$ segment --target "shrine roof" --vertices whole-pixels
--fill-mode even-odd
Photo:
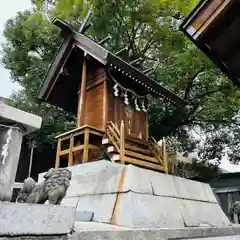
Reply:
[[[142,72],[137,69],[130,64],[125,61],[107,50],[99,44],[94,41],[88,37],[78,32],[79,31],[66,22],[57,18],[52,22],[62,30],[63,35],[71,37],[65,37],[65,40],[60,47],[54,59],[49,68],[39,93],[39,98],[43,100],[46,93],[50,83],[53,76],[53,72],[55,72],[60,61],[65,52],[70,41],[73,40],[76,42],[76,46],[85,52],[85,54],[89,55],[104,65],[111,67],[116,70],[119,71],[133,81],[137,83],[141,86],[147,88],[150,95],[158,96],[176,105],[184,105],[187,103],[185,101],[169,90],[162,86]]]
[[[199,49],[205,53],[208,58],[220,68],[222,72],[232,80],[234,84],[240,87],[240,70],[239,66],[240,58],[240,46],[239,48],[240,35],[239,31],[240,25],[239,13],[240,9],[240,2],[232,0],[201,0],[181,24],[180,29]]]

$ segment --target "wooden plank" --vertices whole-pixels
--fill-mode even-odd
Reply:
[[[75,136],[71,135],[70,140],[69,152],[68,159],[68,166],[72,166],[73,164],[73,151],[74,141],[74,137]]]
[[[111,122],[106,123],[113,128],[120,137],[120,131],[117,126],[117,125],[110,121]]]
[[[109,108],[108,103],[108,89],[107,82],[105,79],[104,84],[104,89],[103,104],[103,117],[102,128],[105,129],[108,119],[108,106]]]
[[[199,29],[193,36],[193,39],[197,39],[198,38],[208,29],[211,24],[216,18],[219,14],[225,10],[228,4],[230,4],[231,0],[225,0],[219,7],[208,19]]]
[[[82,74],[81,85],[79,98],[78,103],[77,119],[77,123],[78,127],[82,126],[84,121],[84,110],[86,95],[86,91],[87,73],[87,61],[85,57],[84,56],[82,67]]]
[[[102,145],[106,145],[111,143],[110,142],[108,138],[106,138],[102,140]]]
[[[125,137],[126,141],[132,142],[137,144],[140,145],[141,145],[148,148],[148,142],[146,140],[142,139],[141,139],[134,137],[128,135],[128,136]]]
[[[125,149],[131,150],[132,151],[137,152],[148,155],[148,156],[152,155],[153,156],[152,152],[150,151],[152,150],[147,149],[143,149],[132,145],[130,144],[125,144]]]
[[[111,134],[112,133],[107,132],[107,135],[110,140],[109,143],[110,141],[113,146],[114,144],[114,147],[118,150],[116,151],[120,152],[120,147],[118,145],[119,141],[115,141],[115,138],[114,140]]]
[[[105,81],[102,79],[100,79],[88,85],[86,89],[88,90],[86,91],[92,90],[90,89],[95,88],[99,86],[97,85],[103,84]]]
[[[147,162],[135,159],[128,157],[125,156],[124,159],[125,162],[136,165],[141,166],[146,168],[160,171],[164,171],[165,170],[163,166]]]
[[[115,142],[119,142],[120,138],[120,135],[119,137],[111,126],[108,126],[109,129],[111,133],[109,134],[113,135],[114,139],[115,137]],[[108,129],[105,130],[108,131]]]
[[[105,135],[103,134],[105,133],[101,131],[97,131],[94,129],[89,128],[90,135],[91,134],[101,136]]]
[[[88,128],[97,132],[100,134],[101,133],[102,135],[106,132],[101,129],[97,128],[96,128],[90,125],[85,125],[80,127],[69,131],[56,136],[55,139],[61,138],[62,140],[62,136],[63,137],[66,136],[66,137],[66,139],[70,138],[70,136],[67,136],[66,135],[70,135],[71,133],[75,133],[77,134],[73,136],[76,136],[83,133],[85,128]]]
[[[116,148],[114,146],[110,146],[107,148],[107,152],[110,153],[117,152]]]
[[[69,149],[65,149],[67,150],[63,150],[59,152],[59,156],[62,156],[70,154],[69,153]]]
[[[89,129],[85,129],[84,138],[84,142],[83,157],[83,163],[88,162],[88,156],[89,148],[88,150],[89,140]]]
[[[126,150],[125,151],[125,155],[127,155],[135,158],[142,159],[146,161],[154,162],[155,163],[159,163],[158,159],[157,159],[154,157],[152,157],[145,155],[139,153]]]
[[[61,145],[61,140],[58,140],[57,146],[56,159],[55,164],[55,168],[59,168],[60,166],[60,159]]]
[[[208,1],[204,8],[199,12],[197,16],[193,21],[191,24],[197,31],[217,9],[222,3],[225,0],[211,0],[213,1]]]

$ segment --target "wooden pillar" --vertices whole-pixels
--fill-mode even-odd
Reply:
[[[78,104],[77,119],[77,126],[78,128],[82,126],[84,123],[84,110],[86,95],[86,91],[87,73],[87,65],[86,58],[83,59],[82,70],[82,76],[81,83],[80,92],[78,100]]]
[[[165,173],[168,173],[168,158],[167,154],[166,145],[165,139],[164,137],[162,141],[163,145],[162,143],[163,152],[163,156],[164,164]]]
[[[120,159],[122,164],[124,164],[125,148],[125,130],[124,121],[121,121],[120,130]]]
[[[73,151],[74,141],[74,137],[72,134],[70,137],[69,155],[68,156],[68,166],[72,166],[73,164],[73,153],[72,149]]]
[[[59,168],[60,166],[60,158],[59,154],[61,150],[61,141],[62,140],[58,139],[57,148],[56,159],[55,164],[55,168]]]
[[[108,109],[109,111],[108,106],[108,83],[106,79],[104,82],[104,89],[103,104],[103,117],[102,128],[105,129],[107,121],[108,121]]]
[[[89,130],[87,127],[84,132],[84,142],[83,157],[83,163],[88,162],[89,145]]]

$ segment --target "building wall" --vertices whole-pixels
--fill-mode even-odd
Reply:
[[[229,211],[232,204],[237,201],[240,201],[240,173],[227,173],[229,174],[224,174],[219,177],[220,178],[215,180],[210,183],[210,184],[213,190],[217,196],[219,203],[226,215],[229,217]]]

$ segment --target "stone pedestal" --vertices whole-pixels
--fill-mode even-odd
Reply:
[[[209,185],[173,176],[147,170],[131,165],[126,166],[109,162],[104,161],[93,162],[75,166],[69,167],[73,174],[71,184],[63,201],[63,205],[75,207],[77,211],[85,211],[94,212],[93,221],[101,223],[107,223],[120,226],[134,228],[168,228],[203,227],[215,227],[230,226],[230,222],[219,205]],[[41,173],[39,180],[44,176]]]
[[[131,165],[124,166],[103,160],[69,167],[72,172],[72,180],[65,199],[63,201],[63,205],[75,207],[77,212],[84,211],[93,212],[92,220],[88,222],[76,222],[74,232],[70,239],[99,239],[153,240],[157,239],[162,240],[240,240],[240,225],[231,225],[228,219],[220,207],[209,185],[173,176],[142,169]],[[44,173],[39,175],[39,181],[42,180]]]
[[[21,148],[22,140],[23,136],[32,132],[40,128],[42,119],[39,117],[29,113],[24,112],[20,110],[9,106],[3,103],[0,103],[0,201],[10,201],[12,196],[12,188],[15,180]]]
[[[10,201],[12,196],[12,188],[16,175],[21,148],[22,140],[22,133],[18,128],[14,128],[6,129],[6,128],[1,131],[0,129],[0,147],[1,151],[0,156],[0,200],[3,201]]]

